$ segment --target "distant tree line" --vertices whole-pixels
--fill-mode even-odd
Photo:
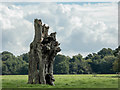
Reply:
[[[104,48],[101,50],[99,52],[90,54],[83,58],[81,54],[76,55],[71,58],[68,56],[58,54],[55,58],[54,65],[54,74],[90,74],[94,73],[99,74],[113,74],[117,72],[120,72],[120,58],[119,60],[120,56],[119,55],[120,47],[119,47],[114,50],[113,50],[109,48]],[[28,67],[29,57],[28,53],[26,53],[16,57],[16,56],[11,53],[7,51],[5,51],[0,54],[2,58],[0,63],[2,63],[2,67],[0,65],[0,69],[2,68],[2,74],[5,75],[10,75],[12,74],[17,75],[21,75],[28,74]]]

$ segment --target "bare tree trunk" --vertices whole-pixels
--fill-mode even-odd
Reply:
[[[55,33],[51,33],[49,36],[48,33],[49,25],[48,27],[44,25],[42,25],[42,21],[37,19],[35,19],[34,22],[35,32],[35,36],[33,41],[30,45],[29,60],[29,65],[28,82],[30,84],[47,84],[54,85],[53,81],[54,82],[55,81],[53,75],[53,65],[54,59],[56,55],[59,51],[61,51],[60,47],[57,46],[61,45],[56,40],[56,31]]]

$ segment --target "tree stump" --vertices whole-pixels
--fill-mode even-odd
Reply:
[[[60,46],[59,48],[60,42],[59,44],[57,40],[56,42],[56,32],[52,33],[49,36],[48,34],[49,26],[43,25],[42,26],[42,21],[37,19],[35,19],[34,22],[35,34],[33,42],[30,44],[29,59],[29,63],[28,80],[28,84],[45,84],[54,85],[54,82],[55,80],[53,76],[53,64],[56,54],[61,51]]]

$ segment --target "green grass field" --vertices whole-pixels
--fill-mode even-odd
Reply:
[[[28,76],[26,75],[8,75],[0,76],[1,78],[2,76],[2,87],[5,88],[118,88],[118,79],[117,75],[113,74],[109,75],[106,74],[102,75],[95,75],[97,76],[91,75],[54,75],[56,81],[55,82],[55,86],[46,85],[34,84],[27,84]]]

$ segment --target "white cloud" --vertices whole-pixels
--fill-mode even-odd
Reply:
[[[50,26],[50,30],[48,31],[52,32],[56,31],[57,33],[57,38],[59,42],[60,40],[62,51],[61,53],[71,56],[75,54],[80,53],[85,56],[85,54],[88,54],[88,52],[95,52],[99,50],[103,47],[117,48],[117,33],[118,29],[117,26],[118,26],[117,22],[118,18],[117,3],[108,3],[88,4],[83,4],[85,5],[77,4],[68,4],[44,3],[36,4],[30,3],[25,5],[7,4],[1,4],[0,7],[0,28],[3,32],[3,39],[2,44],[3,42],[3,50],[7,50],[12,52],[17,55],[24,53],[29,51],[29,46],[30,42],[32,42],[34,36],[34,32],[33,21],[36,18],[41,18],[43,22],[44,23],[48,24]]]
[[[25,2],[119,2],[119,0],[44,0],[46,1],[40,0],[26,0]],[[21,1],[15,0],[1,0],[0,2],[23,2],[25,1],[23,0],[19,0]]]

